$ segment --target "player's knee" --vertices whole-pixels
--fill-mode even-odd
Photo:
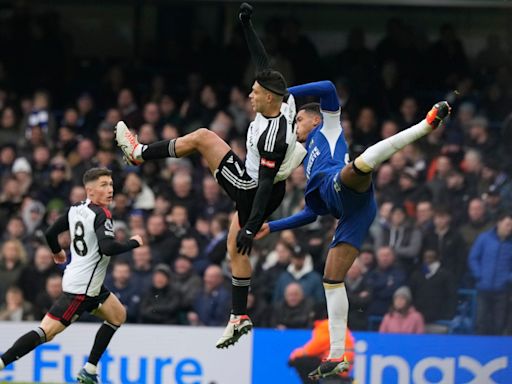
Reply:
[[[213,135],[215,135],[213,132],[206,128],[198,128],[194,133],[198,141],[203,142]]]
[[[114,318],[114,322],[113,324],[119,327],[120,326],[126,322],[127,317],[127,313],[125,308],[123,306],[122,309],[118,310],[115,317]]]

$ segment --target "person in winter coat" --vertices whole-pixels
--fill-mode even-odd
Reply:
[[[180,296],[178,290],[170,283],[171,268],[164,264],[159,264],[153,269],[152,284],[150,289],[142,299],[140,307],[140,319],[142,323],[173,324],[177,324],[180,306]]]
[[[384,315],[391,304],[393,295],[396,290],[405,283],[405,275],[402,269],[395,264],[395,255],[391,247],[386,246],[377,249],[377,267],[369,273],[366,278],[368,285],[373,293],[371,301],[368,307],[368,315]]]
[[[477,301],[477,333],[482,334],[501,334],[504,330],[507,312],[508,291],[512,282],[512,212],[507,212],[500,215],[494,228],[484,232],[477,238],[471,249],[468,262],[471,273],[476,281],[476,288],[478,292]]]
[[[281,329],[307,328],[311,326],[314,314],[314,305],[312,300],[304,295],[304,292],[300,283],[292,282],[286,286],[284,300],[275,304],[273,310],[271,326]]]
[[[424,322],[423,317],[412,305],[412,297],[410,289],[406,285],[396,290],[393,296],[393,303],[389,312],[384,317],[379,329],[379,333],[392,333],[415,334],[420,334],[424,333]]]
[[[451,320],[455,314],[457,302],[457,295],[455,278],[450,272],[441,266],[437,252],[431,249],[426,249],[423,254],[423,264],[421,268],[414,272],[410,279],[409,285],[411,289],[416,309],[422,314],[426,323],[432,323],[439,320]]]
[[[284,298],[285,289],[290,283],[295,282],[300,284],[304,292],[305,297],[308,297],[315,301],[315,303],[325,302],[325,297],[321,275],[317,272],[313,270],[313,265],[311,257],[307,256],[301,249],[294,250],[290,264],[287,268],[287,270],[280,275],[276,284],[273,301],[274,303],[281,302]]]

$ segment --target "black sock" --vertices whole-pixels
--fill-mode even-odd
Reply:
[[[161,159],[169,157],[177,157],[175,152],[175,148],[176,138],[171,140],[166,140],[160,141],[147,145],[142,151],[141,155],[144,160],[152,160]]]
[[[105,321],[97,332],[93,346],[89,356],[88,362],[96,367],[102,355],[106,349],[112,337],[119,327],[111,324]]]
[[[0,358],[1,358],[5,366],[6,366],[19,359],[36,348],[39,345],[46,342],[46,334],[42,328],[38,328],[35,330],[33,330],[20,337],[13,345],[10,349],[5,352]]]
[[[250,278],[238,278],[234,276],[232,278],[232,314],[237,315],[243,315],[247,314],[247,300],[250,283]]]

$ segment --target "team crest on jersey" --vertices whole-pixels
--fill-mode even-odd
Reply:
[[[105,222],[104,226],[105,228],[105,235],[110,236],[114,236],[113,227],[113,223],[111,219],[107,219]]]

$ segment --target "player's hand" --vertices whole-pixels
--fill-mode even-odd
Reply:
[[[65,254],[64,250],[62,250],[58,253],[53,255],[53,259],[56,264],[62,264],[66,263],[67,259],[66,252]]]
[[[244,2],[244,3],[241,4],[239,10],[239,17],[240,21],[245,23],[250,21],[253,10],[253,7],[249,4]]]
[[[243,255],[245,255],[243,254],[249,255],[252,248],[253,238],[254,240],[254,234],[250,231],[244,228],[243,228],[238,232],[236,241],[238,254],[239,253]]]
[[[261,239],[265,237],[270,234],[270,228],[268,223],[264,223],[256,235],[254,239],[257,240]]]
[[[142,246],[143,244],[143,240],[141,236],[139,235],[135,235],[131,237],[130,240],[136,240],[139,244],[139,246]]]

